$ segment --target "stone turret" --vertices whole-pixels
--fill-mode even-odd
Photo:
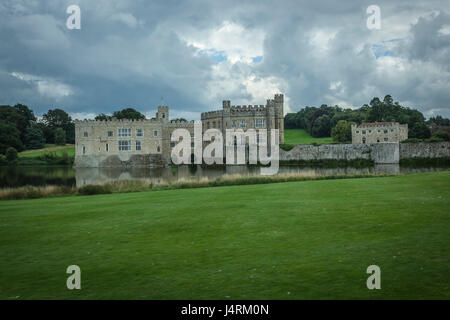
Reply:
[[[168,123],[169,121],[169,113],[168,106],[158,106],[158,111],[156,114],[156,119],[161,121],[164,123]]]

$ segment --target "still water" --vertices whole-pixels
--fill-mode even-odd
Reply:
[[[232,166],[214,167],[203,166],[186,166],[159,168],[132,168],[128,169],[110,168],[79,168],[75,169],[70,167],[47,167],[43,166],[35,167],[0,167],[0,188],[11,187],[18,187],[26,185],[32,185],[36,186],[51,185],[81,186],[89,184],[101,184],[116,180],[142,180],[148,183],[172,182],[180,180],[194,180],[206,177],[210,179],[214,179],[224,175],[240,175],[242,176],[260,174],[260,168],[255,166],[236,165]],[[383,173],[391,174],[400,173],[415,173],[448,170],[445,168],[404,168],[397,165],[378,165],[368,168],[328,168],[296,166],[281,166],[279,170],[279,174],[292,173],[309,176],[324,176],[333,175]]]

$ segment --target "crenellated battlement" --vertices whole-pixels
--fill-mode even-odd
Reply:
[[[161,121],[154,118],[150,119],[123,119],[111,118],[113,119],[92,120],[94,119],[74,120],[74,122],[77,126],[81,126],[86,125],[84,126],[101,125],[110,125],[115,126],[113,125],[134,124],[144,124],[153,123],[151,124],[161,123]]]
[[[195,122],[194,120],[190,121],[182,121],[176,120],[178,121],[172,121],[166,124],[168,128],[188,128],[193,127]]]

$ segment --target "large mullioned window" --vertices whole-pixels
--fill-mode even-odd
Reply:
[[[118,150],[121,151],[131,151],[132,146],[131,141],[123,140],[119,141],[118,142]]]
[[[129,128],[118,128],[118,137],[131,137],[131,129]]]
[[[260,118],[256,118],[258,119],[255,119],[255,128],[260,128],[264,127],[264,123],[265,123],[264,119]]]

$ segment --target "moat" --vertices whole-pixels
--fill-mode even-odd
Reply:
[[[28,185],[39,186],[48,185],[81,186],[91,184],[102,184],[117,180],[141,180],[150,183],[172,182],[182,180],[214,179],[226,175],[236,175],[243,176],[260,174],[260,167],[240,165],[218,167],[198,166],[185,166],[158,168],[133,168],[129,169],[109,168],[79,168],[47,166],[31,167],[0,167],[0,188],[17,187]],[[398,165],[377,165],[367,168],[355,168],[351,167],[341,168],[308,167],[300,166],[280,166],[279,174],[293,173],[308,176],[322,176],[368,174],[377,173],[381,174],[414,173],[448,170],[448,168],[418,168],[402,167]]]

